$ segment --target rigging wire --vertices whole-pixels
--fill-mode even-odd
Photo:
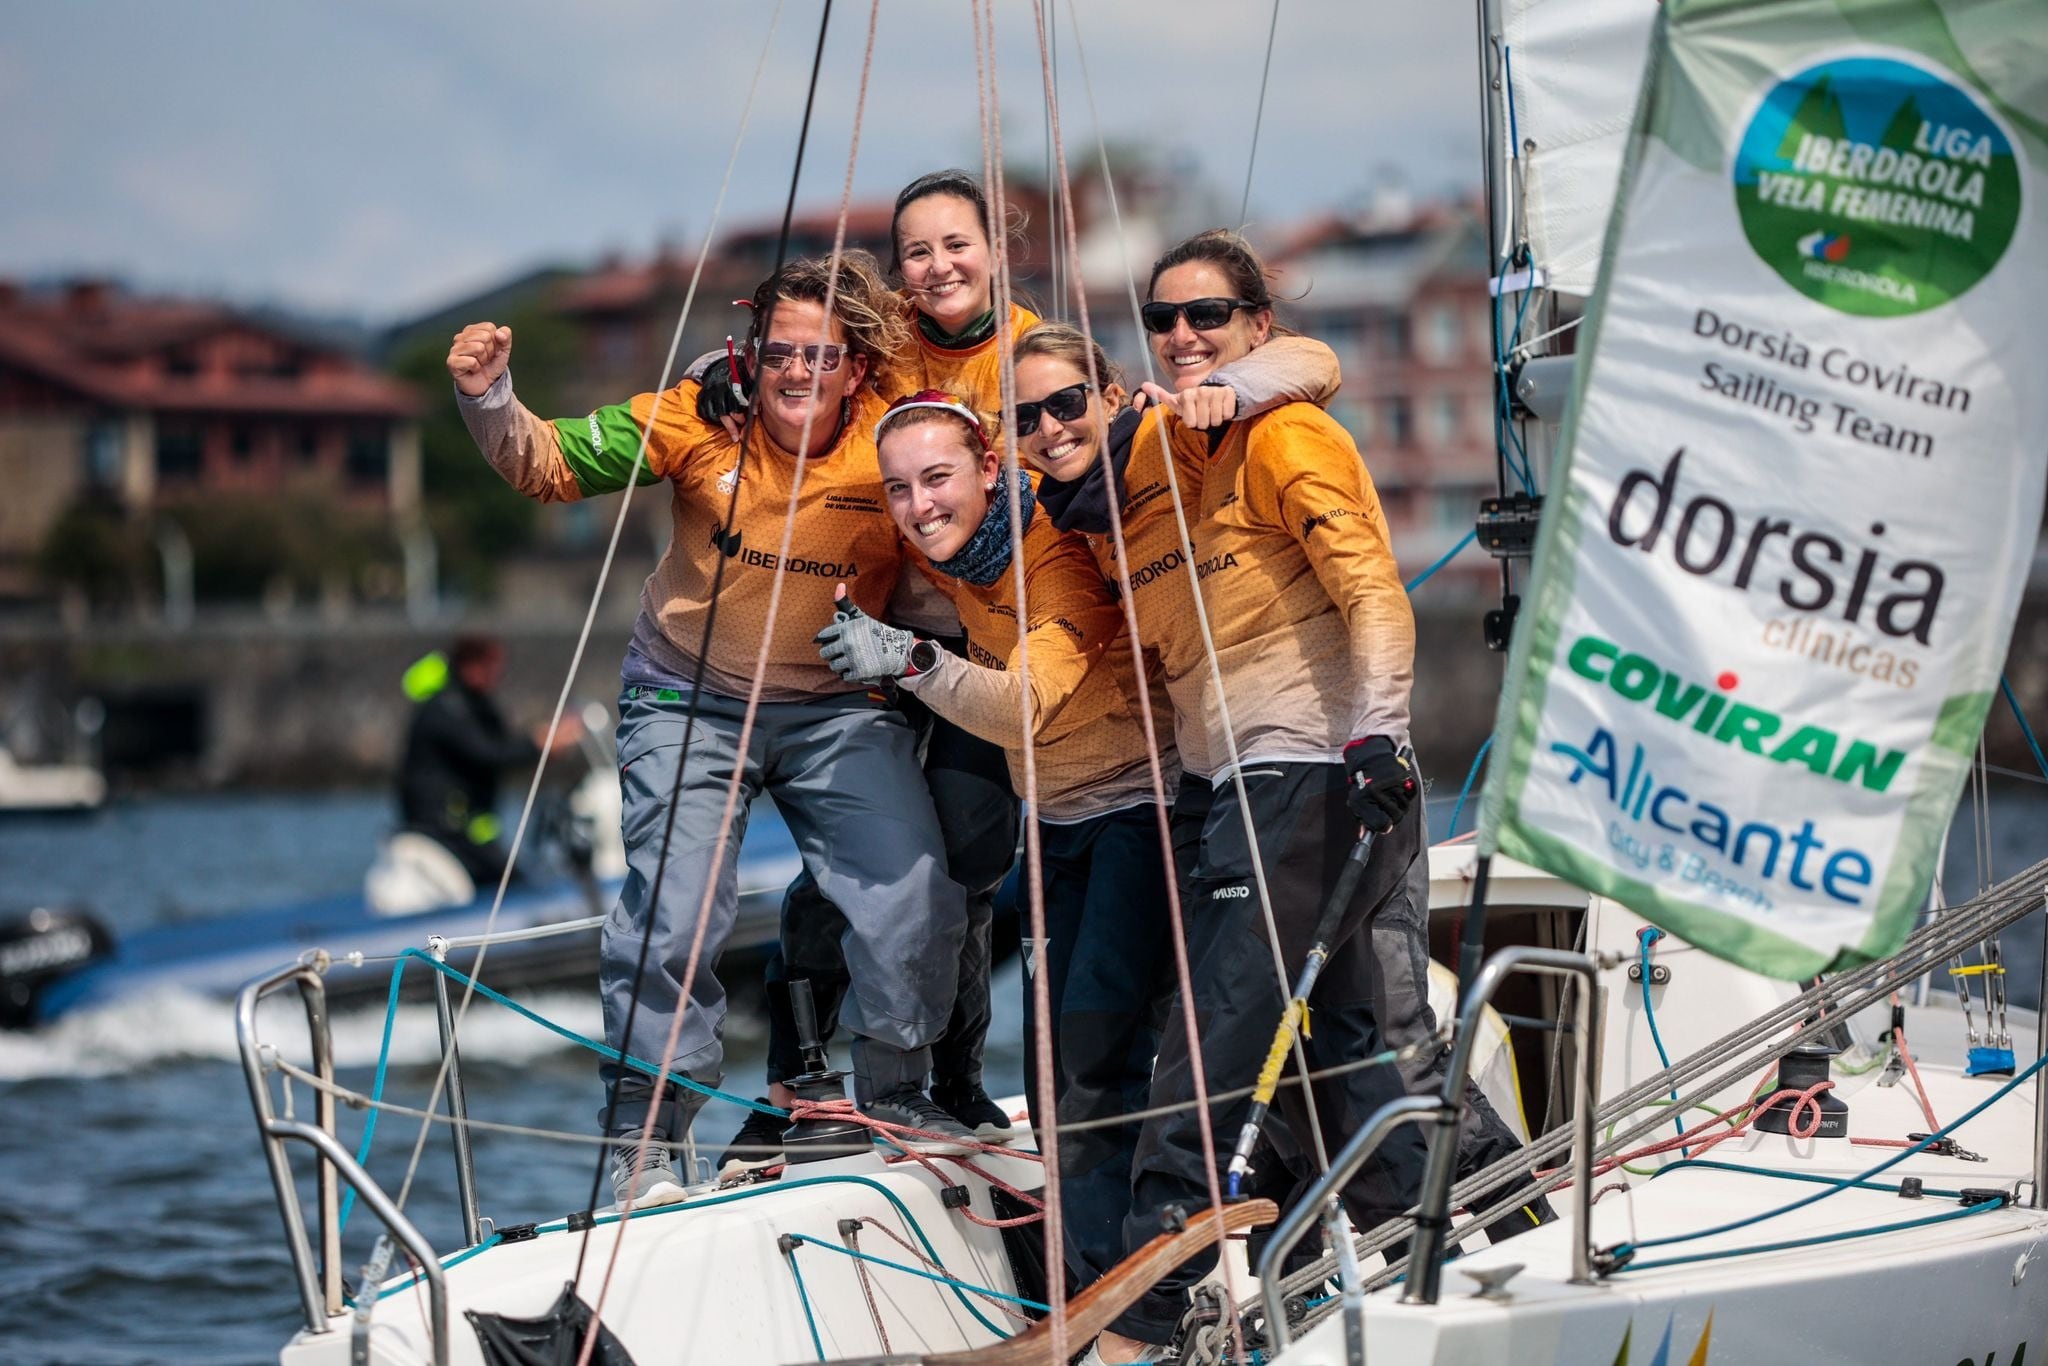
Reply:
[[[1254,122],[1239,215],[1239,232],[1242,233],[1248,221],[1249,204],[1269,81],[1281,0],[1273,0]]]
[[[1188,583],[1217,697],[1253,870],[1273,956],[1276,980],[1283,1002],[1290,993],[1257,837],[1245,792],[1234,729],[1223,694],[1214,641],[1198,585],[1191,572]],[[1095,123],[1104,179],[1125,267],[1126,287],[1137,337],[1144,335],[1127,237],[1116,200],[1113,179],[1088,71],[1077,10],[1069,0],[1070,27]],[[1174,943],[1193,1082],[1199,1099],[1206,1090],[1198,1023],[1195,1015],[1182,912],[1177,896],[1172,900]],[[1195,564],[1183,501],[1163,418],[1158,424],[1158,436],[1185,564]],[[1221,1224],[1222,1198],[1212,1117],[1206,1104],[1197,1111],[1212,1212]],[[1303,1088],[1302,1097],[1309,1116],[1312,1144],[1321,1171],[1329,1170],[1312,1088]],[[1222,1259],[1224,1287],[1231,1306],[1233,1335],[1240,1348],[1244,1339],[1238,1292],[1228,1259]],[[1116,535],[1121,594],[1128,605],[1131,597],[1127,560],[1115,498],[1111,496],[1112,530]],[[1293,1053],[1300,1072],[1310,1070],[1298,1034],[1293,1041]],[[1128,608],[1134,651],[1138,646],[1134,608]],[[1145,347],[1146,369],[1151,372],[1151,352]],[[1108,477],[1105,486],[1113,491],[1117,481]]]
[[[647,444],[683,336],[750,120],[755,98],[783,9],[782,0],[777,1],[744,104],[734,142],[671,340],[647,428],[643,431],[601,566],[543,744],[485,926],[472,971],[480,972],[487,954],[491,934],[501,910],[574,680],[579,670],[630,509],[640,469],[644,468]],[[404,1209],[424,1151],[429,1126],[422,1125],[395,1201],[399,1209]],[[445,1088],[454,1053],[452,1047],[445,1055],[432,1085],[426,1109],[435,1109]],[[453,1043],[472,1003],[473,990],[466,988],[452,1021],[450,1037]]]
[[[788,502],[748,698],[735,746],[737,753],[746,754],[760,702],[791,546],[818,405],[809,405],[798,443]],[[679,1007],[672,1018],[662,1057],[664,1064],[674,1053],[701,958],[713,902],[718,894],[718,866],[727,853],[739,791],[745,779],[745,763],[736,763],[727,785],[724,807],[713,844],[713,867],[700,900],[690,953],[679,988]],[[846,170],[829,265],[821,328],[830,326],[845,246],[846,229],[879,17],[880,0],[871,0],[864,53],[856,98]],[[624,1229],[615,1240],[597,1300],[593,1304],[593,1326],[597,1323],[625,1241]],[[638,1151],[646,1151],[666,1078],[657,1077]],[[586,1366],[597,1339],[594,1331],[587,1337],[577,1366]],[[830,4],[828,0],[821,24],[816,62],[821,62]],[[673,793],[667,827],[673,833],[675,812]],[[805,126],[807,132],[812,101],[807,97]],[[814,63],[811,94],[814,98],[817,69]],[[679,762],[675,787],[680,788],[682,766]],[[793,174],[791,200],[793,206],[797,175]],[[756,402],[750,409],[757,407],[761,385],[756,385]],[[705,661],[698,659],[700,675]]]
[[[1046,936],[1037,794],[1036,746],[1029,668],[1029,628],[1021,499],[1008,498],[1012,551],[1010,567],[1016,600],[1017,660],[1024,798],[1034,817],[1023,826],[1028,918],[1033,939],[1042,945]],[[1001,476],[1014,486],[1018,476],[1013,310],[1007,233],[992,234],[994,299],[1004,453]],[[979,0],[969,9],[978,29],[977,72],[985,77],[983,151],[997,224],[1006,221],[1007,205],[1002,144],[998,62],[993,0]],[[1054,1360],[1069,1356],[1065,1318],[1064,1219],[1057,1136],[1044,1150],[1044,1210],[1043,1235]],[[1052,1064],[1054,1056],[1048,973],[1032,973],[1034,1032],[1039,1074],[1035,1079],[1040,1115],[1057,1131],[1057,1097]],[[1041,36],[1043,43],[1043,9],[1033,6]],[[1048,98],[1046,123],[1051,131],[1054,108]]]
[[[621,1030],[622,1041],[628,1038],[637,1015],[674,831],[677,806],[685,765],[679,761],[667,801],[662,834],[628,1003]],[[794,203],[807,143],[833,0],[824,1],[789,190],[778,240],[774,273],[779,273],[785,261]],[[701,685],[715,623],[727,558],[722,556],[716,562],[686,708],[680,754],[688,755],[701,696]],[[751,447],[758,403],[750,403],[743,423],[731,493],[720,530],[722,538],[730,538],[748,451]],[[690,972],[680,985],[680,1005],[660,1064],[665,1071],[683,1013],[687,1012],[694,974]],[[636,1153],[636,1164],[643,1161],[660,1098],[661,1081],[658,1077]],[[594,1166],[589,1206],[595,1209],[606,1171],[603,1155]],[[603,1129],[609,1136],[617,1112],[616,1085],[607,1101]],[[651,418],[643,432],[634,475],[643,461],[654,425]],[[586,1235],[571,1282],[580,1283],[589,1242]],[[776,303],[771,296],[758,325],[765,334]],[[704,928],[701,915],[689,967],[696,966],[696,949]],[[727,828],[722,824],[717,837],[722,847]],[[738,157],[736,144],[727,176]],[[716,867],[710,882],[716,883]]]

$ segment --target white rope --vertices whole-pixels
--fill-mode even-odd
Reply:
[[[1036,739],[1030,682],[1029,617],[1021,500],[1013,495],[1008,500],[1012,544],[1011,571],[1016,604],[1018,691],[1022,741],[1023,799],[1033,814],[1024,825],[1025,885],[1030,936],[1042,945],[1047,938],[1037,794]],[[1013,306],[1007,234],[999,231],[992,236],[1003,452],[1002,475],[1014,493],[1018,476]],[[1052,1324],[1051,1358],[1062,1362],[1070,1355],[1065,1318],[1066,1291],[1063,1202],[1057,1138],[1041,1152],[1044,1168],[1042,1237],[1047,1273],[1048,1317]],[[985,22],[985,61],[977,64],[986,77],[987,97],[984,102],[983,151],[993,198],[993,215],[998,226],[1006,221],[1007,199],[1003,166],[996,34],[992,0],[979,0],[969,9],[978,26]],[[1030,973],[1038,1077],[1034,1079],[1041,1122],[1057,1127],[1057,1108],[1049,972]],[[1052,130],[1052,111],[1048,107],[1048,135]],[[1042,20],[1042,10],[1034,4],[1034,14]]]
[[[1198,563],[1193,547],[1184,501],[1164,420],[1156,428],[1181,550],[1189,575],[1189,587],[1210,677],[1215,693],[1229,762],[1228,771],[1236,792],[1257,895],[1267,932],[1281,1003],[1291,1000],[1292,985],[1281,950],[1264,861],[1243,778],[1241,753],[1224,688],[1210,621],[1194,567]],[[1108,157],[1097,115],[1097,137],[1108,198],[1125,261],[1127,292],[1138,337],[1144,338],[1141,308],[1129,259],[1125,231],[1114,192]],[[1328,1155],[1312,1091],[1305,1091],[1312,1149],[1320,1171],[1328,1171]],[[1093,115],[1094,98],[1076,13],[1070,0],[1070,21]],[[1296,1066],[1305,1072],[1309,1066],[1298,1032],[1292,1041]],[[1153,375],[1151,347],[1145,344],[1146,374]]]
[[[734,764],[718,829],[714,837],[712,862],[697,911],[697,920],[686,967],[678,988],[679,1000],[661,1056],[664,1071],[656,1078],[636,1151],[635,1168],[643,1167],[667,1079],[666,1068],[672,1060],[688,1010],[718,887],[719,871],[727,853],[739,792],[746,778],[746,763]],[[748,751],[752,729],[758,714],[784,584],[818,404],[813,401],[805,411],[759,647],[744,715],[735,743],[735,752],[743,757]],[[853,119],[845,178],[829,266],[818,341],[826,343],[833,318],[839,273],[844,257],[845,234],[881,1],[871,0],[865,50]],[[625,1225],[613,1243],[593,1307],[593,1318],[600,1318],[626,1239]],[[588,1335],[576,1366],[587,1366],[598,1336]]]
[[[626,521],[640,470],[644,468],[647,446],[671,374],[750,120],[755,98],[782,12],[783,0],[777,1],[743,108],[732,148],[665,359],[649,419],[644,426],[599,573],[545,737],[483,933],[489,936],[501,909],[575,677],[579,671]],[[451,1022],[450,1047],[445,1053],[428,1100],[430,1111],[439,1101],[453,1060],[460,1029],[474,996],[474,981],[482,968],[487,948],[481,950]],[[404,1209],[424,1151],[429,1126],[421,1125],[395,1204]]]

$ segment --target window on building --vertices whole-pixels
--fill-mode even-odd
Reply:
[[[318,463],[320,430],[312,424],[304,424],[298,430],[296,436],[295,451],[300,465],[309,466]]]
[[[1452,361],[1459,356],[1463,341],[1461,320],[1458,311],[1449,304],[1437,304],[1429,310],[1426,327],[1426,344],[1430,360],[1441,363]]]
[[[253,459],[255,448],[254,432],[250,426],[238,423],[232,426],[230,432],[230,449],[237,464],[246,465]]]
[[[185,379],[196,377],[199,372],[198,358],[192,351],[180,348],[171,352],[165,357],[165,373],[172,378]]]
[[[1333,312],[1310,319],[1304,330],[1310,335],[1324,342],[1334,350],[1342,351],[1359,346],[1365,339],[1364,321],[1358,314],[1349,312]]]
[[[1409,321],[1406,315],[1398,312],[1383,315],[1379,321],[1377,350],[1383,356],[1391,358],[1406,358],[1410,353],[1410,334]]]
[[[166,423],[159,426],[156,436],[155,460],[157,479],[167,484],[196,481],[202,472],[203,446],[201,432],[196,426]]]
[[[1389,443],[1398,448],[1406,448],[1412,444],[1414,437],[1412,407],[1407,397],[1394,397],[1385,402],[1385,418]]]
[[[120,483],[123,470],[122,427],[118,421],[103,418],[92,425],[87,435],[87,475],[90,483],[102,488],[112,488]]]
[[[1457,395],[1440,393],[1434,396],[1430,408],[1430,440],[1438,445],[1451,445],[1457,443],[1462,434],[1461,418],[1463,405]]]
[[[1372,439],[1374,426],[1372,408],[1367,404],[1351,402],[1332,402],[1327,409],[1330,415],[1349,432],[1355,443],[1362,451],[1368,447]]]
[[[345,473],[349,483],[363,488],[381,487],[388,481],[389,465],[389,444],[387,434],[382,429],[361,429],[350,434],[345,460]]]

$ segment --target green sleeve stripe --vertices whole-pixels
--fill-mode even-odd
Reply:
[[[585,418],[555,418],[561,452],[585,497],[626,488],[641,442],[641,429],[627,403],[601,407]],[[643,465],[636,482],[643,485],[659,482],[659,476]]]

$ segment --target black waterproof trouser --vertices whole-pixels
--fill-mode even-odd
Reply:
[[[1025,958],[1031,974],[1024,979],[1026,1094],[1037,1132],[1045,1133],[1038,1115],[1035,975],[1044,974],[1053,1024],[1053,1069],[1058,1121],[1063,1127],[1114,1118],[1145,1108],[1162,1013],[1174,986],[1167,861],[1162,852],[1157,809],[1149,803],[1066,824],[1039,824],[1046,939],[1043,949]],[[1085,1285],[1111,1269],[1123,1257],[1123,1226],[1130,1207],[1132,1167],[1140,1126],[1132,1122],[1062,1133],[1059,1150],[1065,1254],[1071,1279]]]
[[[1176,847],[1183,852],[1181,888],[1195,1007],[1207,1085],[1212,1094],[1247,1086],[1257,1077],[1328,895],[1358,832],[1345,804],[1345,772],[1341,764],[1252,762],[1242,774],[1289,987],[1281,987],[1256,883],[1236,783],[1184,778],[1174,817]],[[1357,1060],[1434,1032],[1426,991],[1427,860],[1424,812],[1419,802],[1393,829],[1376,837],[1370,864],[1334,935],[1333,950],[1310,997],[1311,1030],[1301,1043],[1312,1071]],[[1210,1203],[1210,1181],[1196,1110],[1185,1109],[1146,1121],[1138,1144],[1124,1248],[1135,1251],[1160,1230],[1160,1212],[1171,1203],[1194,1213]],[[1387,1065],[1357,1069],[1312,1083],[1314,1106],[1325,1151],[1334,1155],[1380,1106],[1410,1091],[1440,1087],[1444,1059],[1439,1055],[1398,1070]],[[1426,1160],[1426,1136],[1416,1126],[1400,1126],[1344,1188],[1345,1207],[1358,1228],[1368,1229],[1405,1212],[1418,1196]],[[1112,1326],[1119,1332],[1146,1342],[1168,1342],[1187,1305],[1187,1291],[1214,1263],[1213,1252],[1192,1260],[1160,1283]],[[1312,1175],[1316,1137],[1302,1087],[1283,1083],[1268,1123],[1295,1176]],[[1188,1042],[1177,1001],[1166,1017],[1150,1100],[1155,1108],[1194,1100]],[[1472,1085],[1458,1168],[1465,1173],[1518,1147],[1516,1138]],[[1250,1102],[1242,1098],[1211,1106],[1218,1184]],[[1289,1184],[1268,1171],[1259,1184],[1267,1190]],[[1284,1077],[1299,1075],[1291,1059]]]
[[[943,838],[949,874],[967,892],[967,927],[960,953],[958,988],[945,1032],[932,1046],[932,1078],[949,1086],[979,1085],[990,1020],[991,923],[995,898],[1015,858],[1020,804],[1011,789],[1004,750],[928,712],[912,699],[903,704],[914,720],[929,720],[922,767]],[[805,1071],[787,984],[800,979],[810,982],[822,1041],[830,1041],[848,979],[840,947],[845,922],[806,870],[788,889],[783,904],[782,941],[764,973],[770,1024],[767,1081],[780,1082]]]

